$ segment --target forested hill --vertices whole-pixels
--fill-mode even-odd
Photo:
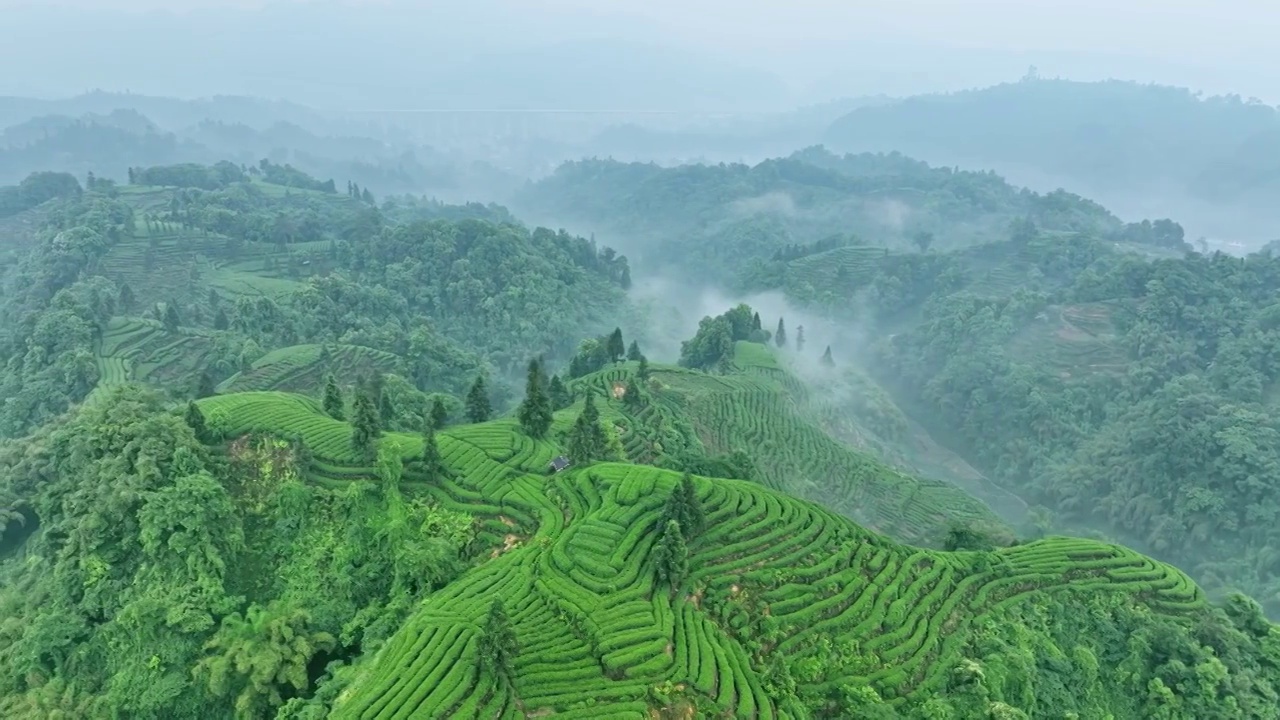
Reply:
[[[754,166],[738,165],[661,167],[657,165],[598,160],[565,163],[550,177],[530,186],[511,203],[520,213],[594,231],[625,248],[642,268],[668,273],[693,268],[692,275],[739,287],[750,285],[767,261],[813,248],[865,245],[894,249],[952,249],[981,244],[1006,235],[1015,219],[1029,221],[1046,230],[1090,233],[1103,236],[1125,232],[1124,224],[1100,205],[1062,190],[1042,195],[1012,186],[995,174],[931,166],[896,153],[839,156],[817,146]],[[1184,242],[1179,228],[1173,246]]]
[[[3,191],[0,346],[0,717],[53,719],[584,718],[1280,718],[1280,633],[1258,601],[1223,590],[1243,586],[1274,602],[1269,504],[1276,436],[1269,414],[1274,259],[1189,255],[1176,222],[1125,224],[1074,195],[1014,192],[993,176],[930,168],[898,156],[834,156],[817,149],[761,166],[671,170],[599,164],[652,176],[652,196],[601,181],[594,192],[651,203],[652,233],[723,224],[738,200],[784,189],[804,211],[780,215],[798,235],[861,216],[885,188],[913,187],[923,218],[953,217],[969,236],[921,233],[885,248],[849,237],[742,247],[736,282],[788,296],[787,319],[738,303],[696,323],[669,358],[645,355],[661,341],[657,313],[628,299],[633,269],[627,257],[590,239],[521,224],[504,207],[391,196],[268,161],[127,168],[128,183],[47,173]],[[1053,535],[1096,507],[1109,534],[1139,530],[1161,557],[1196,558],[1185,571],[1112,541]],[[697,243],[662,245],[705,287],[738,239],[728,234],[714,253]],[[931,432],[989,471],[988,479],[930,436]]]
[[[265,162],[246,171],[230,163],[130,169],[136,184],[122,185],[96,178],[87,189],[67,175],[34,176],[15,189],[0,190],[20,213],[33,213],[40,229],[25,236],[27,245],[5,269],[4,317],[0,345],[5,361],[0,386],[7,401],[0,411],[0,432],[12,436],[56,416],[100,383],[143,380],[178,395],[209,392],[224,380],[243,388],[269,376],[280,382],[324,373],[316,358],[341,358],[353,368],[391,370],[407,384],[404,408],[420,406],[428,377],[441,391],[462,393],[477,373],[489,375],[497,399],[505,398],[506,378],[535,353],[567,358],[579,336],[618,322],[630,276],[626,258],[579,237],[516,225],[504,211],[484,206],[449,207],[410,198],[390,198],[379,208],[371,194],[355,185],[343,191],[291,168]],[[52,205],[33,206],[56,195]]]
[[[742,340],[713,374],[633,360],[613,363],[566,383],[531,365],[525,401],[513,417],[486,420],[488,403],[472,397],[464,418],[433,421],[413,433],[382,430],[376,388],[324,391],[322,399],[281,392],[224,393],[174,408],[135,384],[103,388],[64,420],[0,451],[0,494],[6,509],[0,572],[0,708],[7,717],[166,718],[582,717],[934,718],[1079,716],[1276,718],[1280,634],[1245,597],[1217,609],[1182,572],[1112,544],[1056,537],[1010,546],[947,520],[959,506],[942,486],[919,482],[819,441],[790,403],[769,403],[795,381],[765,346]],[[904,545],[772,488],[781,467],[815,485],[837,475],[849,481],[837,494],[888,529],[950,528],[941,551]],[[716,454],[738,442],[754,450],[747,459]],[[744,480],[682,473],[681,468],[731,473]],[[562,454],[572,465],[557,474],[548,465]]]
[[[1178,202],[1193,199],[1212,205],[1234,206],[1239,226],[1260,228],[1278,217],[1268,210],[1280,183],[1280,112],[1260,102],[1235,96],[1203,98],[1185,89],[1116,81],[1091,83],[1028,78],[1020,82],[950,94],[913,97],[901,101],[857,108],[831,125],[823,141],[843,151],[895,150],[938,162],[995,168],[1027,177],[1023,182],[1044,181],[1084,190],[1090,194],[1149,206],[1163,196],[1171,213]]]

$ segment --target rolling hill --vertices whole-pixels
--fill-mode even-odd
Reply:
[[[450,428],[437,436],[446,476],[431,481],[412,468],[423,444],[415,435],[386,434],[380,445],[404,463],[402,485],[450,510],[474,515],[482,528],[480,562],[417,606],[381,649],[341,673],[330,716],[338,718],[565,716],[634,718],[706,716],[745,717],[1102,717],[1141,717],[1151,706],[1191,713],[1200,701],[1173,689],[1172,666],[1151,655],[1129,680],[1116,667],[1112,633],[1182,638],[1196,623],[1213,625],[1248,646],[1184,573],[1119,546],[1087,540],[1055,537],[998,549],[945,552],[901,544],[820,507],[756,482],[699,477],[692,481],[706,524],[688,538],[687,573],[668,584],[654,573],[664,508],[681,484],[679,472],[623,462],[593,463],[551,475],[546,464],[560,451],[555,440],[576,418],[580,403],[557,414],[550,441],[532,440],[511,419]],[[386,479],[387,459],[376,468],[356,458],[349,425],[325,417],[313,400],[282,393],[234,393],[199,401],[212,426],[230,440],[251,433],[300,435],[311,459],[292,458],[305,478],[328,485]],[[656,394],[642,412],[678,418],[682,406],[723,422],[748,417],[760,449],[795,440],[767,429],[790,424],[783,413],[734,384],[768,371],[746,369],[726,377],[655,367]],[[493,599],[501,597],[517,649],[508,674],[491,671],[480,652]],[[910,485],[912,481],[864,459],[865,473],[849,486],[868,515],[889,510],[872,488]],[[626,367],[583,378],[577,388],[609,388],[635,379]],[[608,422],[636,421],[623,400],[604,395],[601,416]],[[1250,696],[1242,698],[1250,718],[1276,716]],[[629,456],[645,454],[636,439],[638,422],[623,435]],[[920,519],[907,510],[895,530]],[[1147,688],[1162,688],[1164,700],[1147,698]],[[810,465],[796,474],[822,472],[822,465]],[[920,497],[914,488],[895,502]]]

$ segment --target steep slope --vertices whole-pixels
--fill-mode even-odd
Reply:
[[[753,461],[763,485],[817,502],[889,535],[912,542],[940,545],[952,525],[964,525],[1007,536],[1009,530],[988,506],[952,483],[913,477],[842,441],[834,423],[851,419],[851,408],[834,405],[780,366],[766,347],[741,341],[735,352],[736,372],[721,376],[676,367],[654,366],[646,391],[644,403],[611,402],[606,416],[616,423],[629,458],[645,462],[679,468],[670,456],[687,447],[710,454],[743,453]],[[602,394],[636,386],[637,363],[625,363],[581,379]]]
[[[1118,546],[1069,538],[1053,538],[994,551],[938,552],[901,545],[820,508],[751,482],[704,478],[692,481],[706,524],[688,540],[687,571],[669,585],[655,574],[664,508],[681,483],[679,473],[639,465],[600,463],[548,475],[547,462],[559,451],[555,443],[529,439],[511,420],[448,429],[438,436],[447,478],[429,482],[408,468],[403,481],[448,508],[482,518],[488,559],[427,599],[377,654],[341,674],[333,718],[581,716],[585,717],[681,717],[691,710],[733,717],[975,717],[994,712],[1016,717],[1075,712],[1081,717],[1145,717],[1150,708],[1167,707],[1174,717],[1194,716],[1208,700],[1176,685],[1177,672],[1160,653],[1171,651],[1193,664],[1215,663],[1211,651],[1189,640],[1195,622],[1218,628],[1220,651],[1235,653],[1230,683],[1205,687],[1232,695],[1245,717],[1276,716],[1260,699],[1275,691],[1258,665],[1263,651],[1206,605],[1201,591],[1183,573]],[[396,465],[384,458],[376,469],[355,458],[349,425],[324,418],[312,402],[283,394],[247,392],[201,401],[213,424],[232,437],[251,430],[300,435],[314,455],[308,473],[318,482],[361,481]],[[508,671],[492,670],[480,652],[493,600],[504,604],[517,649]],[[417,437],[391,434],[382,439],[383,452],[411,464],[422,448]],[[1129,634],[1166,648],[1151,654],[1113,644]],[[556,415],[561,430],[575,419],[572,408]],[[1116,672],[1123,656],[1136,675]]]

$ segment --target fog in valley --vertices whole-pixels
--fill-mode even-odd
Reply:
[[[636,0],[0,0],[0,336],[0,717],[274,718],[369,717],[906,717],[1280,717],[1280,525],[1280,44],[1280,6],[1253,0],[1023,2]]]

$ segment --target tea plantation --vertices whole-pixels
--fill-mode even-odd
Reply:
[[[687,570],[668,581],[658,574],[664,508],[681,487],[681,474],[649,464],[599,461],[549,473],[559,434],[573,422],[582,403],[558,412],[548,440],[532,440],[511,418],[448,428],[437,435],[445,472],[433,479],[414,468],[423,446],[419,436],[384,432],[379,445],[406,460],[403,487],[476,518],[486,551],[469,571],[425,599],[381,648],[355,665],[329,710],[334,718],[616,718],[695,717],[797,718],[1144,717],[1145,698],[1130,688],[1166,686],[1138,664],[1120,672],[1115,626],[1137,633],[1182,632],[1219,614],[1185,573],[1120,546],[1062,536],[990,550],[946,552],[902,544],[817,505],[777,491],[810,471],[844,483],[846,512],[877,517],[883,526],[911,535],[912,524],[935,525],[946,511],[981,520],[982,506],[955,506],[947,490],[893,471],[825,437],[768,389],[768,368],[717,377],[675,368],[654,368],[649,401],[637,412],[622,397],[597,398],[603,422],[622,427],[625,452],[632,461],[662,463],[664,431],[673,447],[682,425],[716,445],[733,439],[752,443],[765,470],[763,482],[694,477],[691,484],[706,521],[688,535]],[[378,470],[356,454],[350,424],[328,418],[312,398],[280,392],[242,392],[199,400],[210,427],[226,439],[260,433],[299,438],[308,451],[306,479],[328,486],[377,481]],[[509,673],[495,672],[484,658],[486,618],[496,598],[502,601],[515,642]],[[624,364],[584,378],[574,387],[623,387],[635,377]]]

